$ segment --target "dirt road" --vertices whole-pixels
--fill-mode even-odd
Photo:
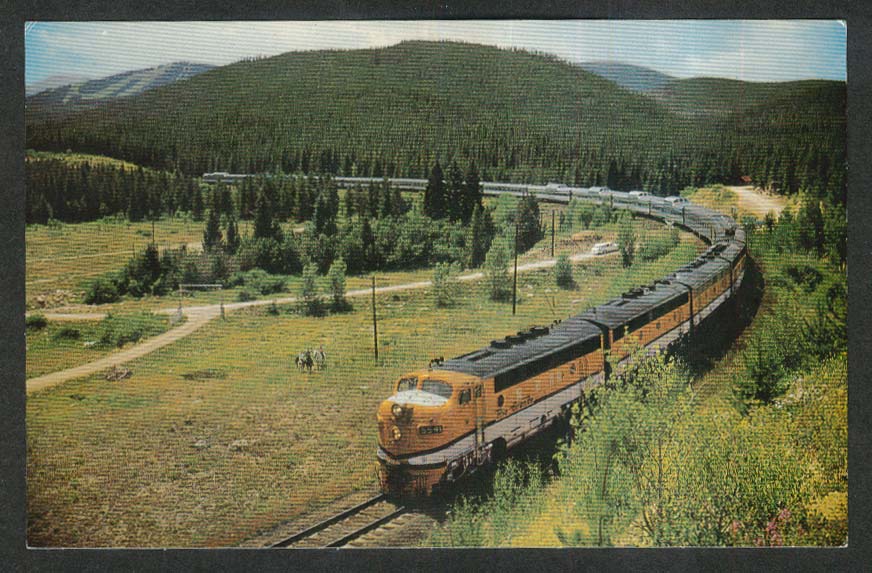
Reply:
[[[759,218],[763,218],[768,212],[772,212],[776,215],[780,214],[786,204],[786,200],[783,196],[769,195],[765,194],[751,186],[729,186],[728,189],[734,191],[738,197],[739,204],[739,208],[745,211],[752,213]]]
[[[64,370],[32,378],[26,381],[26,393],[30,394],[62,383],[74,379],[84,377],[139,358],[185,337],[194,332],[221,314],[221,304],[186,307],[182,310],[186,318],[185,323],[162,334],[148,339],[127,349],[118,351],[95,361]],[[297,297],[286,297],[272,300],[259,300],[224,304],[224,311],[229,312],[245,308],[268,305],[273,303],[284,304],[297,302]],[[428,280],[376,288],[377,294],[431,287],[432,282]],[[519,265],[518,272],[525,272],[552,267],[556,264],[556,259],[547,259]],[[614,257],[617,253],[596,256],[589,253],[580,253],[570,257],[571,261],[575,262],[597,258],[600,259]],[[481,279],[485,275],[481,272],[460,275],[457,280],[465,282]],[[358,297],[370,295],[372,289],[358,289],[346,292],[348,297]],[[70,320],[77,315],[44,313],[49,320]],[[178,307],[159,309],[157,313],[169,315],[178,312]],[[104,316],[98,313],[90,313],[87,317],[92,319]]]

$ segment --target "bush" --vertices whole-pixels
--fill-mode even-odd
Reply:
[[[503,237],[497,237],[492,243],[491,247],[486,256],[484,267],[484,271],[491,300],[498,301],[503,301],[508,300],[511,295],[511,285],[508,268],[509,262],[509,246]]]
[[[628,267],[633,264],[636,248],[636,243],[637,237],[632,222],[632,216],[622,215],[618,223],[619,227],[617,240],[622,259],[623,266]]]
[[[38,313],[25,317],[25,323],[26,329],[31,330],[40,330],[46,327],[48,323],[47,318],[43,315]]]
[[[238,294],[236,299],[240,302],[245,302],[254,300],[257,298],[252,292],[247,289],[242,289]]]
[[[300,296],[300,300],[301,312],[307,316],[323,316],[324,312],[324,307],[322,299],[318,294],[317,283],[317,265],[309,263],[303,268]]]
[[[456,302],[459,292],[459,284],[457,280],[457,276],[459,269],[457,263],[438,263],[435,267],[432,281],[433,289],[434,302],[437,307],[446,307],[453,306]]]
[[[342,259],[338,259],[333,262],[328,272],[328,278],[330,282],[331,296],[331,310],[338,312],[348,310],[350,306],[346,298],[346,279],[345,275],[346,269],[346,264]]]
[[[166,328],[166,321],[160,317],[147,312],[114,315],[110,314],[102,321],[99,340],[102,345],[120,347],[129,342],[136,342],[147,337],[162,333]]]
[[[285,290],[286,286],[286,281],[284,278],[271,275],[261,269],[255,269],[248,271],[235,273],[227,280],[227,286],[231,287],[240,286],[246,286],[248,291],[259,293],[262,295],[267,295],[281,292]]]
[[[99,277],[90,283],[84,296],[84,302],[87,304],[104,304],[118,301],[120,297],[116,282],[111,277]]]
[[[53,338],[58,339],[63,339],[76,340],[81,337],[81,331],[77,328],[69,326],[64,326],[53,335]]]
[[[558,287],[565,289],[571,289],[574,287],[575,283],[572,270],[572,265],[569,259],[568,255],[563,254],[558,256],[555,268],[555,281]]]
[[[652,261],[662,257],[670,253],[679,242],[679,234],[677,229],[673,227],[668,233],[659,231],[642,239],[638,247],[638,257],[644,261]]]

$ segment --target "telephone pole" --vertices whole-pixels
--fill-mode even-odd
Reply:
[[[514,248],[514,276],[513,281],[512,310],[513,317],[516,313],[517,287],[518,261],[518,216],[516,213]]]
[[[371,278],[372,282],[372,312],[373,326],[374,348],[374,357],[377,365],[378,359],[378,344],[377,325],[376,304],[375,277],[373,274]]]
[[[551,233],[551,257],[554,258],[555,248],[555,210],[552,210]]]

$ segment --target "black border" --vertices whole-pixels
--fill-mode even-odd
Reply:
[[[872,181],[872,107],[869,63],[872,59],[869,5],[861,0],[774,0],[770,2],[711,0],[645,3],[641,0],[592,0],[586,3],[505,0],[495,5],[480,1],[454,5],[447,2],[361,2],[353,0],[300,1],[293,7],[276,0],[255,0],[251,2],[176,0],[123,1],[91,0],[85,2],[4,0],[0,28],[0,179],[0,297],[0,382],[0,568],[7,570],[251,570],[264,571],[298,569],[302,570],[391,569],[404,572],[422,569],[528,570],[601,569],[632,570],[868,570],[872,557],[868,540],[872,527],[870,463],[872,389],[869,380],[872,339],[869,332],[870,253],[872,249],[872,221],[869,217],[872,198],[865,185]],[[551,18],[681,19],[686,18],[779,19],[844,19],[848,28],[849,288],[850,297],[849,336],[849,547],[829,549],[578,549],[320,550],[291,552],[233,549],[221,550],[30,550],[26,548],[25,509],[24,257],[23,182],[24,122],[24,21],[29,20],[174,20],[432,19]]]

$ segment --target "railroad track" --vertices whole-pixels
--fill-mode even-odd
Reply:
[[[353,543],[365,535],[397,519],[409,511],[406,507],[387,500],[383,494],[379,494],[361,503],[343,511],[312,526],[304,529],[270,546],[275,548],[330,547],[342,547]]]

